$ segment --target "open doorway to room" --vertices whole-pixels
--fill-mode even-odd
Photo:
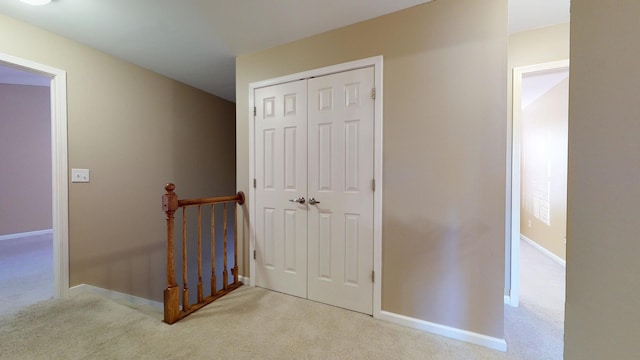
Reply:
[[[522,73],[521,111],[520,118],[521,126],[520,227],[521,239],[562,266],[566,265],[566,218],[567,196],[568,116],[569,68],[563,67],[539,71]]]
[[[0,184],[2,184],[2,201],[0,201],[0,224],[0,315],[15,311],[27,305],[54,297],[52,212],[51,129],[50,78],[42,75],[5,66],[0,66]]]
[[[530,66],[514,68],[513,79],[513,128],[511,230],[511,304],[519,309],[507,308],[506,313],[511,331],[526,331],[534,337],[539,337],[540,345],[558,348],[560,354],[563,345],[565,289],[565,264],[567,184],[568,114],[569,84],[569,64],[566,60]],[[528,319],[527,323],[517,324],[520,318]]]
[[[69,286],[68,234],[67,118],[66,75],[64,71],[0,52],[0,103],[0,131],[2,146],[8,147],[0,152],[1,179],[0,237],[0,315],[15,311],[31,303],[53,297],[68,296]]]

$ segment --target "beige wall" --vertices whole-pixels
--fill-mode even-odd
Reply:
[[[4,235],[38,230],[51,229],[52,223],[51,148],[50,94],[49,87],[0,84],[0,235]]]
[[[567,78],[522,110],[521,175],[522,192],[521,201],[521,234],[545,248],[562,259],[566,259],[565,253],[567,190],[567,153],[568,101],[569,79]]]
[[[511,153],[512,145],[511,141],[512,127],[512,97],[513,93],[512,84],[513,69],[516,67],[527,66],[561,60],[565,60],[569,58],[569,47],[570,23],[563,23],[537,29],[516,33],[509,36],[508,43],[508,73],[507,98],[508,130],[509,138],[507,144],[509,150],[507,154],[507,170],[510,175],[511,171]],[[510,269],[510,251],[511,253],[510,240],[506,245],[505,260],[507,269]],[[510,271],[505,271],[505,294],[510,294]],[[507,211],[511,214],[511,199],[509,194],[508,198]],[[509,180],[507,183],[507,192],[511,194],[511,184]],[[507,234],[511,233],[510,226],[507,226]],[[510,235],[506,238],[510,239]]]
[[[640,260],[640,220],[640,43],[638,35],[640,31],[640,3],[636,0],[620,0],[613,3],[594,0],[572,1],[570,102],[569,115],[568,229],[567,250],[567,286],[565,332],[565,359],[634,359],[638,357],[638,335],[640,331]]]
[[[249,183],[248,85],[252,82],[376,55],[384,55],[383,255],[382,296],[383,310],[496,337],[503,338],[503,315],[505,198],[507,2],[491,0],[462,0],[458,1],[437,1],[253,54],[239,56],[236,63],[237,97],[237,187],[248,193]],[[242,274],[248,275],[248,233],[245,222],[243,241],[244,249]]]
[[[569,44],[570,24],[568,22],[513,34],[509,36],[509,57],[508,61],[510,70],[515,67],[531,65],[560,60],[564,60],[569,58]]]
[[[165,234],[164,215],[161,210],[161,198],[165,182],[174,181],[178,187],[176,191],[181,197],[210,196],[234,193],[234,136],[234,104],[87,47],[9,18],[0,15],[0,52],[20,57],[67,71],[69,168],[90,168],[91,184],[73,183],[69,185],[70,249],[70,285],[85,283],[160,301],[165,283]]]
[[[508,115],[510,120],[512,115],[512,77],[514,68],[519,67],[533,65],[555,61],[569,59],[570,31],[570,22],[559,24],[513,34],[509,36],[508,43]]]

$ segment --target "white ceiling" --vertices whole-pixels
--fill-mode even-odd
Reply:
[[[570,0],[509,0],[509,34],[549,25],[558,24],[570,21]]]
[[[0,13],[19,19],[177,80],[232,101],[235,99],[235,55],[254,52],[431,1],[428,0],[192,0],[55,0],[49,5],[37,7],[27,5],[17,0],[1,0]],[[568,21],[568,0],[510,0],[510,32]]]

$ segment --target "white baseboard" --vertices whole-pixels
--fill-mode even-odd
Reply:
[[[17,233],[4,235],[0,235],[0,241],[14,239],[32,236],[47,234],[52,234],[52,229],[43,229],[45,230],[40,230],[27,232]]]
[[[463,330],[405,316],[385,311],[381,311],[378,319],[413,328],[427,332],[470,343],[483,346],[492,349],[504,352],[507,350],[507,345],[505,340]]]
[[[243,285],[249,285],[250,283],[250,278],[248,277],[243,276],[239,275],[238,278],[239,281],[243,283]]]
[[[566,267],[566,261],[555,254],[551,252],[534,241],[525,236],[521,234],[521,239],[526,242],[539,251],[564,267]]]
[[[516,301],[515,298],[510,295],[504,295],[504,302],[505,304],[515,308],[519,307],[519,301]]]
[[[113,300],[122,300],[129,303],[133,305],[149,305],[159,309],[163,309],[164,307],[163,303],[136,296],[102,288],[90,285],[85,284],[81,284],[70,288],[69,291],[70,296],[74,296],[81,293],[87,292],[100,295],[109,298]]]

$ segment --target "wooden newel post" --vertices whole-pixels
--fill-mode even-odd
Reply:
[[[234,267],[232,271],[234,278],[234,284],[239,284],[238,267],[238,209],[238,205],[243,205],[245,202],[245,194],[241,191],[237,193],[239,199],[234,207]]]
[[[162,202],[162,206],[163,210],[166,214],[167,228],[167,287],[164,291],[164,321],[169,324],[173,324],[180,319],[179,294],[180,296],[179,288],[176,282],[175,271],[174,236],[174,214],[178,207],[178,196],[174,193],[175,187],[174,183],[170,183],[165,186],[166,194],[163,195]]]

